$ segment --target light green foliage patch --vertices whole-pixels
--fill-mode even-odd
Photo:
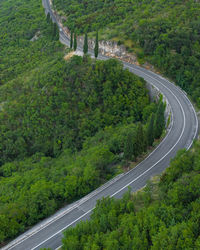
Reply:
[[[161,71],[172,79],[192,96],[200,108],[200,31],[200,5],[199,1],[189,0],[175,0],[171,1],[161,0],[106,0],[85,0],[81,1],[77,0],[53,0],[53,4],[57,10],[62,10],[67,17],[65,24],[70,28],[75,28],[81,33],[86,32],[92,32],[94,38],[96,30],[99,30],[100,38],[105,39],[112,39],[117,40],[120,45],[123,42],[129,52],[135,51],[138,56],[139,61],[143,63],[147,60],[155,65]]]

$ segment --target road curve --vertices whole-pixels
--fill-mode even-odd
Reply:
[[[169,130],[165,138],[155,150],[142,162],[128,173],[120,175],[80,200],[60,210],[54,215],[33,227],[33,228],[17,238],[2,249],[28,250],[32,250],[49,247],[55,249],[61,245],[62,233],[65,229],[76,224],[81,220],[85,220],[89,218],[92,211],[95,206],[97,200],[103,197],[109,196],[119,198],[125,193],[130,185],[132,191],[135,191],[145,186],[146,182],[153,176],[162,173],[169,165],[170,161],[176,154],[177,150],[184,148],[189,149],[191,146],[193,141],[197,135],[198,127],[198,120],[194,109],[186,94],[179,88],[172,83],[160,76],[146,69],[124,62],[123,61],[124,67],[128,69],[135,74],[143,78],[149,83],[159,89],[167,99],[170,105],[173,119]],[[45,8],[46,13],[49,12],[54,22],[57,22],[55,17],[50,8],[49,0],[43,0],[43,4]],[[64,33],[60,26],[60,40],[67,45],[69,45],[69,40]],[[100,55],[99,58],[104,60],[108,59],[107,57]],[[82,48],[78,47],[78,50],[82,51]]]

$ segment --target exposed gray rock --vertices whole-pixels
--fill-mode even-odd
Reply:
[[[40,35],[40,31],[37,31],[33,38],[29,40],[32,42],[33,42],[39,39]]]

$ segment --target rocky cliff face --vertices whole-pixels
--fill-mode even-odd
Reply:
[[[135,56],[132,52],[131,54],[127,52],[125,46],[123,45],[118,45],[117,42],[113,41],[108,41],[102,40],[100,41],[99,42],[99,52],[100,54],[115,58],[121,59],[121,60],[139,65],[136,55]],[[70,37],[70,31],[67,26],[66,28],[63,24],[63,21],[67,20],[65,16],[61,16],[56,12],[58,11],[54,10],[54,13],[57,18],[57,19],[68,37]],[[88,39],[88,46],[89,50],[93,50],[95,46],[95,39]],[[83,45],[84,43],[84,36],[78,36],[77,39],[77,41],[79,45]],[[53,10],[52,2],[51,0],[50,1],[50,3]]]
[[[132,63],[139,65],[137,61],[137,57],[133,54],[128,53],[124,45],[118,45],[117,42],[113,41],[108,41],[103,40],[99,41],[99,53],[103,55],[106,55],[111,57],[116,58]],[[88,45],[89,49],[93,50],[95,46],[95,39],[88,39]],[[82,36],[78,37],[78,42],[81,44],[85,43],[84,42],[84,38],[85,37]]]

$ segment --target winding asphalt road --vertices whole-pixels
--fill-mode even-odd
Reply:
[[[193,141],[197,135],[198,127],[198,120],[194,109],[191,103],[185,94],[177,87],[172,83],[160,76],[150,71],[140,67],[123,62],[125,68],[127,68],[135,74],[143,78],[149,83],[153,85],[161,91],[168,101],[171,107],[172,117],[172,123],[165,138],[157,148],[142,162],[136,167],[127,173],[119,176],[107,183],[103,186],[88,195],[82,199],[64,208],[51,217],[43,221],[7,245],[2,249],[31,250],[50,247],[50,248],[55,249],[61,245],[62,234],[65,229],[71,226],[73,226],[81,220],[85,220],[89,218],[92,211],[95,206],[97,200],[103,197],[109,196],[119,198],[125,193],[130,185],[132,191],[135,191],[145,186],[146,182],[153,176],[162,173],[169,165],[170,161],[176,154],[177,150],[184,148],[189,149],[191,146]],[[57,22],[49,4],[49,0],[43,0],[43,4],[45,8],[46,13],[49,12],[54,22]],[[69,44],[69,40],[64,33],[60,26],[60,39],[62,43]],[[104,56],[99,56],[99,59],[107,60],[108,58]],[[78,50],[83,50],[79,46]]]

